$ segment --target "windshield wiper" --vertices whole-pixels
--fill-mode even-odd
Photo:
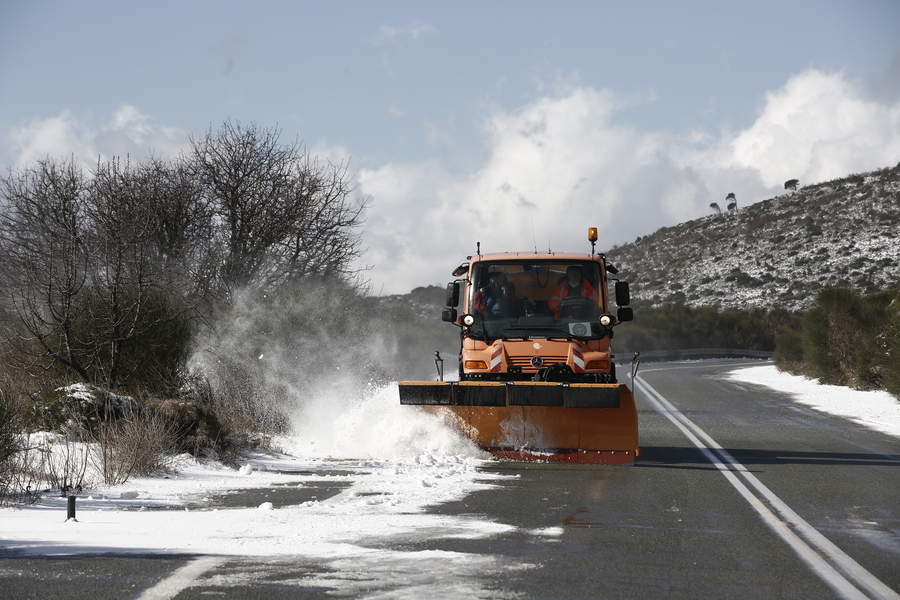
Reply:
[[[567,331],[558,328],[548,327],[537,327],[533,326],[529,327],[523,326],[511,326],[503,329],[504,332],[512,330],[513,331],[521,331],[546,332],[562,334],[562,337],[566,340],[579,338],[579,336],[575,336]],[[529,336],[522,336],[527,338]]]

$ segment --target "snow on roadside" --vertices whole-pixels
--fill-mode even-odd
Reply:
[[[842,386],[823,385],[807,377],[792,375],[788,373],[779,372],[774,365],[767,365],[737,369],[729,372],[726,376],[733,380],[766,386],[790,394],[796,401],[821,411],[848,418],[873,429],[892,435],[900,437],[900,402],[889,393],[882,391],[861,391]]]
[[[0,551],[49,556],[94,553],[183,553],[238,557],[265,557],[269,561],[289,560],[322,565],[295,585],[321,585],[342,590],[351,596],[380,587],[388,591],[401,585],[412,585],[417,592],[395,596],[408,598],[439,595],[457,598],[485,597],[484,576],[529,567],[497,557],[474,558],[469,553],[395,549],[426,540],[484,538],[513,531],[515,527],[471,516],[430,514],[427,507],[459,499],[511,477],[482,472],[483,458],[424,453],[413,458],[361,461],[255,455],[238,468],[199,463],[188,456],[180,457],[179,473],[165,478],[144,478],[77,496],[77,521],[66,521],[66,498],[48,497],[32,507],[0,509]],[[238,569],[215,575],[216,586],[242,585],[267,571]],[[215,499],[241,493],[252,490],[241,508],[216,507]],[[293,502],[278,502],[293,496]]]
[[[179,458],[175,473],[166,477],[138,478],[118,486],[95,489],[77,496],[77,522],[65,522],[66,498],[45,496],[38,504],[17,509],[0,509],[0,549],[47,555],[95,552],[184,552],[230,555],[304,555],[312,557],[344,557],[371,552],[370,548],[397,538],[478,538],[508,531],[512,527],[474,518],[427,514],[428,507],[460,499],[509,477],[480,471],[486,456],[469,441],[433,416],[412,407],[400,407],[396,383],[373,394],[368,401],[307,417],[295,436],[277,441],[285,454],[274,456],[257,454],[238,467],[198,462],[186,455]],[[217,497],[258,488],[253,505],[240,508],[215,507]]]
[[[480,537],[506,531],[508,526],[461,517],[429,516],[424,509],[430,505],[450,501],[490,486],[493,476],[477,472],[481,460],[456,457],[428,455],[417,461],[366,462],[305,460],[286,456],[274,457],[257,456],[248,463],[255,468],[248,476],[237,469],[185,461],[177,477],[136,479],[116,487],[79,495],[77,502],[77,522],[65,522],[66,499],[45,497],[39,504],[19,509],[0,509],[0,529],[4,532],[0,547],[49,555],[91,552],[189,552],[234,555],[271,555],[344,556],[368,552],[365,548],[403,533],[429,531],[442,537]],[[338,494],[320,501],[313,496],[298,505],[284,506],[260,504],[243,508],[193,508],[225,493],[249,488],[284,493],[285,489],[323,486],[347,486]]]

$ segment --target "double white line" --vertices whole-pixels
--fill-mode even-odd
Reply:
[[[837,547],[798,515],[714,440],[640,377],[635,377],[635,386],[643,392],[656,410],[678,427],[684,434],[725,477],[728,481],[756,511],[767,525],[827,584],[843,598],[858,599],[900,600],[900,596]]]

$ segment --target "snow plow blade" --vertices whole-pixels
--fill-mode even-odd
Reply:
[[[401,405],[421,405],[425,410],[439,415],[485,450],[502,459],[597,464],[632,464],[638,452],[638,426],[633,394],[627,386],[616,384],[588,384],[533,382],[407,382],[399,382]]]

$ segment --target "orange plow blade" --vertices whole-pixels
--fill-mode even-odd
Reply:
[[[485,450],[502,459],[594,464],[632,464],[638,453],[638,423],[633,394],[627,386],[616,384],[578,384],[535,382],[399,382],[401,404],[422,406],[430,412],[438,414]]]

